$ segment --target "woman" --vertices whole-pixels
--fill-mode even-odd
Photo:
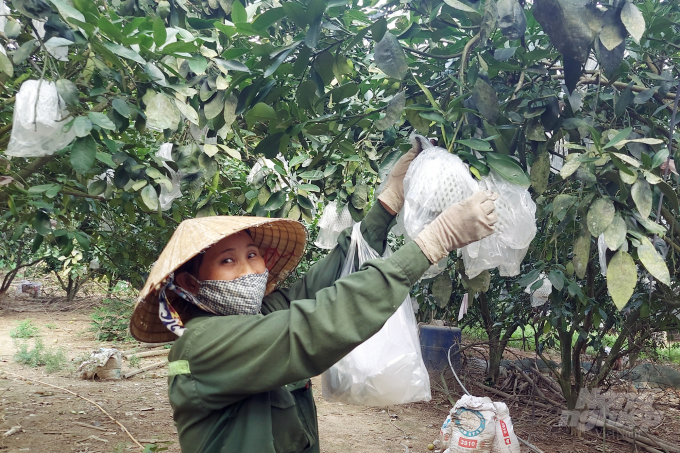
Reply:
[[[375,333],[398,308],[426,269],[455,249],[492,234],[496,218],[493,192],[480,192],[461,203],[451,206],[421,232],[417,239],[398,250],[389,259],[368,261],[355,273],[339,279],[350,241],[350,228],[340,235],[337,247],[289,288],[276,289],[303,256],[307,236],[302,224],[290,220],[247,217],[214,217],[183,221],[157,261],[142,292],[131,321],[131,334],[140,341],[161,342],[176,339],[169,356],[169,396],[183,452],[275,453],[319,453],[316,412],[309,378],[318,375]],[[378,252],[384,252],[387,233],[394,217],[403,205],[403,179],[410,163],[421,150],[418,144],[397,162],[379,198],[362,222],[361,231],[368,244]]]

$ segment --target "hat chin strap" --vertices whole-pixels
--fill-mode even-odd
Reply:
[[[185,328],[183,323],[179,314],[170,304],[167,298],[167,289],[176,290],[176,286],[174,283],[174,273],[168,274],[168,276],[164,284],[159,293],[159,317],[164,326],[173,333],[179,337],[183,335]]]

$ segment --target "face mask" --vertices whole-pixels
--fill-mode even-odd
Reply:
[[[204,310],[219,315],[253,315],[260,312],[263,298],[265,294],[268,277],[268,270],[260,274],[249,274],[233,280],[206,280],[202,281],[196,280],[199,284],[199,291],[194,297],[198,301],[191,301]]]
[[[250,274],[230,281],[214,280],[200,281],[196,279],[199,284],[199,292],[195,295],[174,284],[174,274],[170,274],[159,294],[159,317],[166,328],[181,337],[185,330],[180,316],[168,302],[166,290],[172,291],[185,300],[197,306],[203,310],[218,315],[233,315],[244,314],[251,315],[259,313],[265,292],[268,279],[268,269],[262,274]]]

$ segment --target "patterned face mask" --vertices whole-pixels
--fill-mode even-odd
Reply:
[[[249,274],[234,280],[208,280],[202,281],[196,280],[199,284],[199,292],[195,295],[174,284],[174,277],[172,273],[159,293],[159,316],[164,325],[172,332],[179,336],[183,334],[185,329],[180,317],[174,308],[168,303],[166,291],[170,289],[185,300],[210,313],[223,316],[230,315],[253,315],[259,313],[265,293],[269,274],[267,270],[260,274]]]

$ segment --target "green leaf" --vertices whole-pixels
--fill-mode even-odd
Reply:
[[[665,163],[668,158],[669,154],[668,148],[663,148],[657,152],[653,157],[652,160],[652,164],[651,168],[653,169],[658,167],[664,163]]]
[[[58,93],[65,102],[70,105],[79,105],[79,91],[76,86],[72,81],[65,79],[59,79],[56,83]]]
[[[644,33],[646,25],[643,15],[635,4],[631,1],[627,1],[621,10],[620,17],[628,32],[638,45]]]
[[[262,139],[255,148],[253,152],[256,154],[261,153],[267,158],[272,159],[277,155],[279,151],[279,147],[281,140],[286,133],[280,132],[270,135],[269,135]]]
[[[573,258],[572,260],[576,276],[580,279],[584,278],[586,273],[588,262],[590,255],[591,240],[590,235],[586,233],[579,236],[576,241],[573,248]]]
[[[321,28],[322,18],[320,15],[316,20],[312,22],[309,28],[305,37],[305,45],[311,49],[315,49],[317,45]]]
[[[278,210],[285,202],[287,198],[286,193],[282,191],[280,191],[271,195],[270,197],[264,206],[265,211],[271,211]]]
[[[302,195],[298,195],[297,198],[299,204],[302,208],[310,210],[314,209],[314,204],[306,197]]]
[[[130,108],[127,103],[123,99],[117,98],[115,98],[112,102],[112,106],[114,110],[122,116],[126,118],[130,118]]]
[[[599,237],[607,228],[613,220],[616,211],[613,203],[610,199],[604,198],[599,198],[592,203],[588,211],[586,220],[589,232],[595,237]]]
[[[457,140],[456,142],[475,150],[488,152],[486,151],[493,151],[488,141],[486,141],[474,138],[469,139]]]
[[[178,99],[175,99],[175,104],[178,109],[183,116],[192,123],[198,126],[199,124],[199,118],[198,114],[195,109],[191,106],[183,102]]]
[[[672,209],[673,209],[677,212],[680,212],[680,205],[677,194],[673,188],[667,183],[662,181],[656,185],[660,190],[666,197]]]
[[[116,130],[115,124],[108,118],[106,114],[99,112],[89,112],[88,117],[93,124],[97,125],[102,128],[110,130]]]
[[[402,80],[408,71],[408,66],[405,54],[397,39],[393,34],[388,32],[384,36],[380,42],[375,46],[374,53],[374,61],[379,69],[389,76],[399,80]]]
[[[280,53],[273,64],[268,68],[266,70],[264,74],[264,78],[268,77],[274,73],[285,60],[291,52],[295,50],[296,46],[295,46]]]
[[[565,276],[561,270],[554,269],[549,272],[548,277],[552,285],[559,291],[563,289],[565,281]]]
[[[643,218],[649,217],[652,209],[652,191],[648,182],[644,179],[640,178],[633,185],[631,189],[631,196],[636,206],[638,211]]]
[[[81,22],[85,22],[86,20],[84,16],[81,12],[74,8],[63,0],[49,0],[57,9],[62,17],[67,20],[70,18]]]
[[[248,15],[246,10],[239,0],[235,0],[232,5],[231,20],[232,18],[233,23],[247,23]]]
[[[493,87],[479,76],[475,82],[472,94],[472,98],[480,114],[491,124],[495,124],[500,110],[498,97]]]
[[[167,32],[164,21],[161,17],[157,17],[153,23],[153,38],[157,48],[163,46],[167,39]]]
[[[42,210],[37,210],[34,217],[33,226],[37,233],[43,236],[46,236],[50,234],[52,230],[50,217],[47,213]]]
[[[556,196],[553,202],[552,210],[553,214],[558,220],[562,221],[565,217],[568,209],[575,204],[578,199],[576,196],[561,194]]]
[[[245,118],[248,124],[249,128],[256,122],[263,121],[261,122],[271,121],[275,121],[278,119],[276,113],[272,107],[261,102],[255,105],[246,113]]]
[[[324,179],[324,173],[318,170],[310,170],[312,171],[307,171],[299,174],[298,177],[302,179],[311,180],[309,181]]]
[[[233,60],[213,59],[213,62],[221,66],[228,71],[229,70],[244,72],[250,73],[250,69],[245,65],[237,60]]]
[[[81,116],[76,118],[72,126],[77,137],[85,137],[89,135],[92,129],[93,125],[91,121],[88,117]]]
[[[383,131],[397,123],[401,117],[402,112],[404,111],[406,98],[404,91],[400,91],[389,102],[386,110],[385,117],[381,118],[375,123],[376,127],[379,131]]]
[[[295,25],[300,29],[304,29],[308,25],[305,8],[301,4],[293,2],[282,2],[282,7],[287,17],[292,20]]]
[[[626,239],[627,228],[626,224],[621,215],[617,213],[610,224],[603,233],[605,242],[608,248],[613,251],[618,250],[623,244]]]
[[[13,56],[12,60],[15,65],[18,65],[22,63],[33,53],[36,48],[37,44],[37,40],[33,39],[26,42],[19,47],[15,52]]]
[[[14,73],[14,67],[12,63],[9,59],[4,53],[0,52],[0,71],[3,73],[7,74],[10,78],[13,77]]]
[[[255,30],[263,31],[285,17],[287,16],[285,8],[281,7],[276,8],[272,8],[266,11],[260,15],[254,20],[252,25]]]
[[[624,114],[627,108],[632,102],[634,98],[634,95],[631,88],[634,82],[630,82],[630,84],[626,87],[618,98],[615,104],[614,109],[615,117],[620,118]]]
[[[486,155],[486,162],[490,168],[497,172],[502,177],[511,183],[516,184],[524,188],[530,188],[530,181],[526,174],[516,162],[507,156],[502,156],[495,153],[490,153]]]
[[[368,186],[364,184],[360,184],[355,187],[352,196],[351,200],[352,204],[356,209],[361,210],[365,208],[368,204],[368,200],[369,190]]]
[[[624,308],[633,294],[637,281],[637,271],[634,261],[630,255],[623,251],[618,251],[610,261],[607,270],[607,287],[614,303],[620,311]]]
[[[107,186],[107,182],[104,180],[94,180],[88,187],[88,194],[94,196],[98,196],[102,194],[106,190]]]
[[[478,13],[479,12],[475,9],[458,0],[444,0],[445,3],[451,7],[462,11],[474,13]]]
[[[536,193],[540,195],[547,189],[550,172],[550,157],[548,152],[542,152],[534,162],[531,168],[530,177],[531,185]]]
[[[639,240],[640,243],[637,247],[638,257],[649,273],[662,283],[668,286],[671,284],[670,275],[668,268],[663,258],[648,239],[648,238],[642,236]]]
[[[88,136],[81,138],[77,138],[73,143],[71,149],[70,163],[75,171],[80,174],[84,174],[88,172],[95,162],[96,152],[96,143],[90,134]]]
[[[632,167],[639,168],[642,164],[636,159],[626,154],[611,152],[610,151],[610,155],[614,156],[619,159],[628,164],[634,166]]]
[[[140,194],[142,201],[149,211],[157,211],[159,207],[158,196],[156,190],[151,185],[147,185],[141,190]]]
[[[632,127],[630,127],[618,132],[602,149],[606,149],[614,146],[620,143],[628,137],[632,131]]]
[[[119,27],[111,23],[107,18],[102,16],[98,20],[97,25],[101,32],[102,32],[114,41],[119,42],[123,41],[123,36],[120,25]]]
[[[448,305],[450,297],[453,291],[453,287],[451,278],[446,271],[435,278],[432,284],[432,295],[437,302],[440,308],[444,308]]]
[[[116,44],[104,42],[103,45],[108,50],[117,55],[127,59],[132,60],[143,65],[146,64],[146,60],[145,60],[135,51],[129,48]]]

